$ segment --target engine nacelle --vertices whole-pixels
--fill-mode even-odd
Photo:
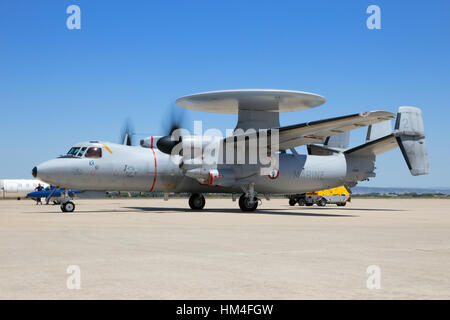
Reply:
[[[213,136],[182,136],[181,139],[181,144],[177,145],[174,150],[176,154],[182,155],[185,159],[202,157],[205,152],[211,152],[212,149],[217,149],[220,145],[221,137]]]
[[[193,158],[201,158],[205,150],[215,149],[220,146],[220,142],[222,139],[222,137],[215,136],[211,136],[189,135],[180,136],[178,132],[173,132],[175,134],[161,137],[160,136],[157,142],[157,146],[160,151],[167,154],[172,155],[183,155],[184,159]]]
[[[144,138],[140,141],[140,145],[145,148],[155,148],[159,139],[163,137],[161,136],[152,136]]]
[[[186,171],[185,175],[196,179],[202,184],[216,186],[227,186],[227,187],[231,186],[236,182],[234,173],[232,169],[212,169],[196,168],[192,169]]]

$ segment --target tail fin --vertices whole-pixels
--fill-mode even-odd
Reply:
[[[394,133],[388,133],[391,131],[389,122],[383,122],[369,127],[366,139],[367,143],[345,151],[345,154],[358,157],[373,157],[400,146],[401,151],[410,171],[413,176],[421,175],[429,173],[429,167],[428,156],[426,148],[422,114],[420,109],[415,107],[403,107],[399,107]],[[384,133],[386,135],[379,137]]]
[[[331,148],[339,148],[343,149],[348,148],[349,144],[349,139],[350,131],[346,131],[346,132],[341,133],[327,137],[324,142],[324,146]]]
[[[422,115],[420,108],[405,106],[401,106],[398,111],[394,134],[407,164],[411,172],[411,174],[415,176],[429,173],[429,163],[425,140],[425,136]]]
[[[349,140],[350,130],[345,132],[341,133],[335,135],[329,136],[323,140],[323,143],[319,144],[313,144],[307,145],[307,150],[309,155],[330,155],[336,152],[341,152],[346,149],[349,145]]]

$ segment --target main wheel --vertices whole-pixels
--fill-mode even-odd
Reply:
[[[298,201],[298,205],[301,206],[305,206],[306,203],[304,199],[299,199]]]
[[[341,202],[343,203],[337,203],[337,206],[346,206],[346,202]]]
[[[258,205],[258,199],[255,197],[254,196],[253,203],[250,202],[250,198],[248,197],[244,194],[242,194],[239,200],[239,206],[242,211],[247,212],[255,211]]]
[[[317,203],[318,206],[326,206],[327,202],[324,198],[321,198]]]
[[[73,212],[75,209],[75,204],[73,202],[69,201],[68,202],[61,204],[61,210],[64,212]]]
[[[196,210],[200,210],[204,208],[206,202],[204,196],[200,194],[196,193],[195,193],[191,195],[189,199],[189,205],[191,209]]]
[[[289,200],[289,204],[290,206],[294,206],[297,202],[294,198],[290,198]]]

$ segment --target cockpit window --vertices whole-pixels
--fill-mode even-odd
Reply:
[[[81,158],[84,154],[87,148],[88,147],[73,147],[65,154],[58,157],[61,158]]]
[[[87,148],[86,147],[82,147],[78,154],[78,157],[82,157],[84,154]]]
[[[78,152],[80,149],[80,147],[72,147],[67,154],[70,155],[75,156]]]
[[[101,158],[102,156],[102,149],[99,147],[90,147],[86,152],[85,157],[90,158]]]

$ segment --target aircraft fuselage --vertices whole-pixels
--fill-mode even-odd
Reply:
[[[63,157],[49,160],[36,167],[36,176],[44,181],[60,187],[75,190],[129,191],[150,192],[194,192],[203,193],[242,192],[241,187],[226,187],[200,183],[196,179],[185,176],[176,161],[166,154],[161,152],[156,148],[147,148],[123,145],[106,142],[82,144],[78,146],[90,147],[95,146],[102,149],[101,157],[97,158],[81,157]],[[348,169],[348,161],[343,153],[339,153],[329,156],[298,155],[283,153],[279,155],[279,172],[276,176],[260,175],[257,171],[253,172],[243,165],[231,165],[242,179],[256,173],[255,191],[259,193],[301,193],[339,186],[349,182]]]

